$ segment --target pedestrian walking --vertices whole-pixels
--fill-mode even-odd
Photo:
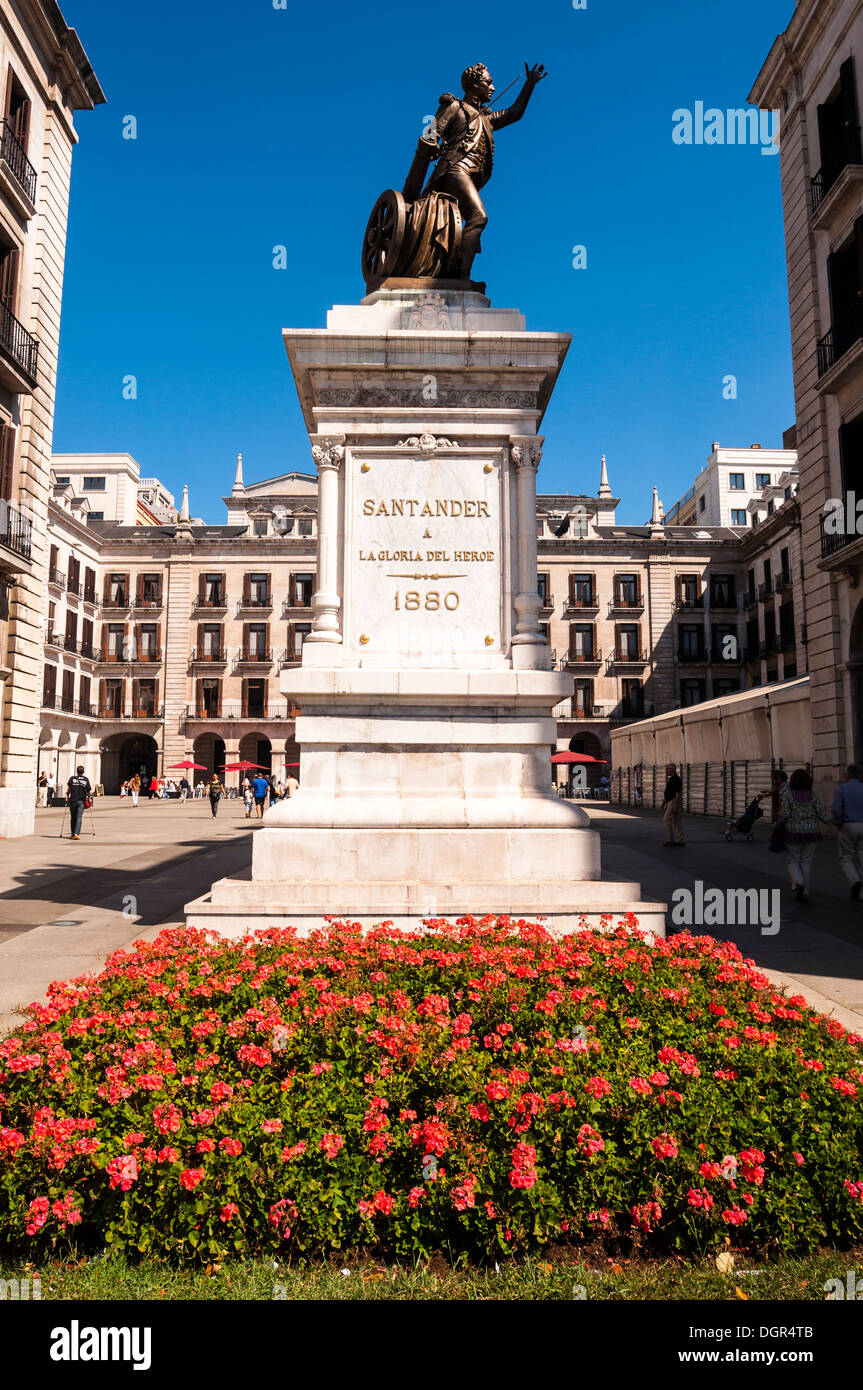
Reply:
[[[668,847],[684,846],[685,842],[683,835],[681,802],[682,794],[682,780],[677,772],[675,763],[669,762],[666,766],[667,779],[662,807],[663,813],[663,822],[667,837],[663,844]]]
[[[225,794],[224,789],[215,771],[209,782],[207,789],[207,794],[210,801],[212,816],[216,817],[220,800]]]
[[[43,808],[47,806],[47,798],[48,790],[47,773],[43,770],[39,775],[37,782],[37,805]]]
[[[785,839],[785,861],[797,902],[807,902],[813,861],[817,844],[822,838],[818,823],[831,824],[832,817],[812,790],[812,778],[805,769],[798,769],[791,776],[787,787],[783,788],[780,799],[779,823],[783,826]]]
[[[180,780],[179,785],[179,795],[181,804],[185,805],[190,791],[190,784],[184,775]]]
[[[70,809],[71,837],[74,841],[80,839],[80,833],[84,809],[91,805],[91,785],[88,778],[84,774],[84,766],[78,766],[75,775],[69,779],[66,791],[68,804]]]
[[[128,790],[131,797],[133,807],[137,807],[139,794],[141,789],[141,779],[139,774],[135,773],[128,783]]]
[[[634,800],[635,805],[638,809],[643,805],[642,769],[642,765],[638,764],[634,769],[633,776]]]
[[[56,783],[53,768],[48,771],[46,781],[47,791],[46,800],[48,808],[53,806],[56,792]]]
[[[259,772],[252,784],[255,805],[257,809],[259,819],[263,818],[264,807],[269,791],[269,781]]]
[[[242,785],[242,793],[246,818],[251,818],[254,802],[254,796],[252,786],[248,777],[245,777]]]
[[[769,794],[771,799],[771,820],[774,825],[778,822],[782,790],[787,785],[788,779],[787,773],[775,768],[771,773],[771,786]],[[760,799],[769,793],[764,793],[758,798]]]
[[[833,821],[838,833],[839,864],[850,885],[850,898],[858,902],[863,886],[863,774],[859,765],[851,764],[846,768],[846,781],[837,789],[832,806]]]
[[[296,777],[291,774],[287,777],[285,784],[285,796],[291,798],[299,788],[299,783]]]

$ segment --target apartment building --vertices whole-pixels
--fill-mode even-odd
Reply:
[[[727,448],[714,441],[705,467],[698,476],[693,485],[666,513],[664,519],[670,525],[744,527],[752,524],[752,508],[768,493],[772,498],[782,479],[781,488],[790,496],[796,487],[797,454],[793,449],[766,449],[757,443],[745,448]]]
[[[21,0],[0,8],[0,258],[0,838],[32,832],[43,649],[43,610],[47,570],[46,519],[50,487],[50,463],[72,151],[77,142],[73,112],[91,109],[105,99],[76,32],[69,28],[54,0]]]
[[[863,497],[863,166],[859,109],[863,46],[863,0],[799,0],[785,32],[778,36],[760,72],[749,101],[782,112],[781,167],[789,291],[792,364],[796,404],[800,518],[805,585],[804,595],[813,731],[813,761],[817,790],[828,792],[849,760],[863,760],[863,605],[859,580],[863,554],[863,538],[857,531],[856,496]],[[843,526],[832,529],[830,499],[843,501]]]

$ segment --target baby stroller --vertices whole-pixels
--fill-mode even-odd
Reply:
[[[763,816],[763,812],[759,805],[760,797],[755,797],[746,808],[742,816],[735,820],[730,821],[725,832],[725,839],[730,842],[735,831],[746,836],[747,841],[753,841],[752,831],[755,821]]]

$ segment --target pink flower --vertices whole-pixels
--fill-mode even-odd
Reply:
[[[576,1142],[581,1153],[590,1158],[605,1149],[604,1140],[593,1127],[585,1123],[579,1129]]]
[[[301,1140],[293,1145],[284,1147],[281,1154],[282,1161],[289,1162],[305,1153],[307,1147],[305,1141]]]
[[[203,1168],[191,1168],[183,1170],[180,1176],[180,1183],[187,1191],[194,1191],[203,1180],[205,1175]]]
[[[129,1154],[117,1158],[109,1162],[106,1166],[111,1188],[120,1187],[121,1191],[128,1191],[138,1176],[138,1165],[135,1155]]]
[[[283,1122],[278,1119],[270,1119],[262,1121],[261,1126],[262,1132],[269,1134],[274,1134],[281,1133],[283,1128]]]
[[[243,1146],[240,1140],[228,1137],[223,1137],[219,1142],[219,1146],[224,1152],[230,1156],[239,1156],[243,1150]]]
[[[344,1144],[344,1138],[336,1133],[325,1133],[319,1143],[319,1148],[325,1155],[328,1159],[334,1159],[338,1154]]]
[[[677,1142],[674,1136],[663,1133],[652,1140],[651,1145],[657,1158],[675,1158],[678,1154],[678,1147]]]
[[[599,1099],[611,1093],[612,1088],[609,1082],[604,1078],[600,1076],[594,1076],[587,1081],[584,1088],[586,1092],[594,1098]]]
[[[239,1208],[237,1204],[233,1203],[227,1203],[222,1209],[220,1215],[220,1221],[227,1223],[233,1219],[239,1212]]]

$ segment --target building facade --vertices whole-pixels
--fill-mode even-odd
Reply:
[[[693,485],[663,516],[668,525],[744,527],[752,524],[752,510],[767,493],[771,501],[779,489],[789,497],[795,491],[797,456],[794,450],[765,449],[757,444],[744,448],[724,448],[715,441],[706,464]]]
[[[281,672],[301,663],[303,642],[311,629],[317,562],[317,478],[299,471],[246,485],[240,458],[223,526],[189,520],[188,497],[172,523],[126,522],[138,493],[137,465],[132,459],[128,504],[117,502],[115,519],[105,516],[107,485],[83,487],[65,456],[57,456],[49,522],[39,763],[65,781],[73,761],[83,762],[91,779],[112,795],[134,771],[152,775],[188,758],[202,765],[201,775],[241,759],[279,771],[298,760],[294,706],[280,693]],[[662,521],[656,493],[651,521],[643,526],[620,525],[604,462],[597,495],[540,495],[537,506],[538,587],[542,601],[542,621],[555,667],[572,672],[575,694],[558,707],[558,748],[610,759],[612,731],[643,718],[722,697],[773,677],[770,621],[763,577],[757,580],[758,631],[756,648],[747,609],[749,574],[770,572],[778,632],[787,635],[786,575],[795,577],[789,595],[801,610],[795,499],[741,534],[736,528],[669,526]],[[80,477],[97,481],[106,475],[99,455],[87,455]],[[799,647],[778,651],[787,679]],[[147,479],[153,497],[164,490],[157,479]],[[592,764],[590,782],[597,782],[605,768]]]
[[[781,162],[800,487],[799,498],[805,587],[804,596],[813,728],[813,763],[817,789],[827,793],[849,761],[863,759],[863,604],[859,580],[863,556],[863,537],[857,531],[856,495],[863,498],[863,181],[859,105],[863,50],[863,0],[799,0],[786,31],[775,40],[749,99],[760,106],[782,112]],[[833,500],[842,503],[841,525],[835,528]]]
[[[4,103],[0,131],[0,839],[32,832],[43,654],[43,621],[48,562],[46,524],[50,487],[50,464],[72,150],[77,140],[72,116],[105,100],[76,32],[67,26],[54,0],[21,0],[0,10],[0,98]]]

